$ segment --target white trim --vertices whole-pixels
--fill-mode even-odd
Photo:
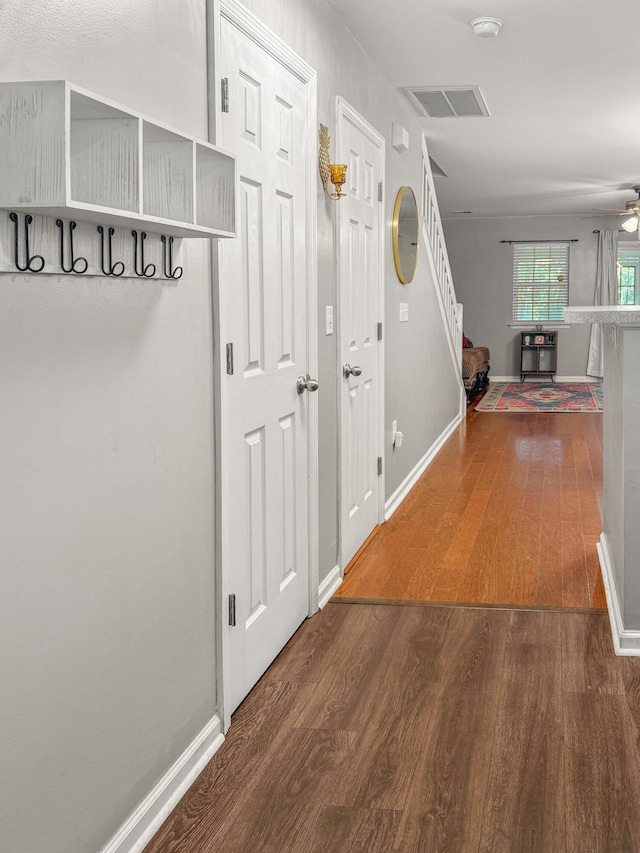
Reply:
[[[640,630],[625,630],[620,609],[620,600],[617,592],[610,552],[606,535],[602,532],[599,542],[596,546],[601,569],[606,596],[614,648],[616,656],[640,656]]]
[[[393,514],[432,461],[445,443],[462,421],[462,416],[458,413],[427,452],[388,499],[385,505],[385,520],[388,520]]]
[[[556,376],[555,380],[555,384],[562,383],[581,383],[598,384],[603,380],[589,376]],[[502,382],[522,384],[520,379],[520,375],[510,376],[499,376],[489,375],[490,382]],[[530,382],[543,381],[548,381],[548,376],[541,376],[535,379],[529,379]],[[531,377],[535,374],[526,374]]]
[[[383,322],[383,331],[382,340],[378,342],[378,362],[377,366],[378,404],[377,456],[383,459],[382,474],[377,477],[378,497],[378,523],[383,523],[385,510],[385,470],[384,459],[385,437],[385,357],[386,333],[384,261],[385,257],[385,204],[384,200],[378,204],[378,229],[379,227],[377,313],[379,322]],[[336,152],[342,152],[342,122],[349,122],[375,145],[379,152],[380,180],[385,181],[386,145],[385,138],[350,105],[343,97],[338,95],[335,101]],[[338,379],[336,389],[336,402],[338,409],[339,451],[338,455],[339,479],[343,476],[341,442],[343,413],[341,392],[342,366],[340,310],[338,310],[336,349],[338,368]],[[344,216],[342,207],[338,204],[334,218],[334,262],[336,289],[336,305],[340,305],[342,284],[341,275],[339,243],[341,226]],[[339,558],[344,564],[343,551],[343,533],[341,497],[343,485],[340,481],[339,496],[339,523],[338,538]]]
[[[340,566],[336,565],[329,573],[325,579],[321,583],[319,589],[319,599],[318,604],[320,610],[325,606],[336,591],[341,585],[343,581],[343,575]]]
[[[221,731],[221,720],[216,714],[194,739],[187,748],[136,808],[100,853],[140,853],[151,840],[167,817],[223,743],[225,738]]]
[[[312,377],[318,377],[319,369],[318,336],[317,230],[317,79],[314,71],[307,66],[312,76],[305,81],[307,86],[307,158],[306,181],[307,290],[308,308],[307,339],[307,355],[308,371]],[[320,542],[319,537],[319,409],[318,394],[308,394],[308,460],[309,580],[309,617],[318,610]]]
[[[573,324],[564,322],[550,322],[542,321],[543,327],[544,327],[542,331],[554,330],[566,328],[571,328]],[[536,325],[536,321],[531,321],[527,322],[511,322],[507,324],[511,328],[519,328],[519,329],[535,331],[534,326]]]
[[[316,77],[316,71],[310,66],[285,42],[267,27],[264,22],[236,0],[219,0],[221,15],[284,66],[305,84]]]

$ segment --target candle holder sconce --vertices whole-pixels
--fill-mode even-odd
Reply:
[[[342,192],[342,187],[346,180],[346,172],[347,168],[346,164],[331,164],[329,150],[330,146],[330,140],[328,129],[325,125],[320,124],[319,139],[320,144],[319,153],[319,171],[323,186],[329,198],[333,200],[339,200],[347,194]],[[335,192],[331,193],[329,190],[329,181],[334,185]]]

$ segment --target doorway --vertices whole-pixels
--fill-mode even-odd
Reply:
[[[384,138],[342,98],[338,98],[336,107],[337,151],[341,162],[347,164],[346,197],[339,202],[336,219],[337,281],[339,300],[339,346],[338,361],[340,373],[338,377],[340,421],[340,525],[341,563],[343,570],[384,515],[384,476],[382,450],[384,445],[383,400],[384,352],[382,321],[384,268],[382,182],[385,147]]]
[[[317,598],[317,404],[310,379],[317,369],[315,249],[314,137],[316,106],[315,72],[235,0],[222,0],[220,7],[217,74],[225,82],[226,94],[217,111],[217,144],[237,154],[238,238],[218,247],[218,281],[220,392],[219,425],[219,523],[222,609],[222,687],[225,722],[310,612]]]

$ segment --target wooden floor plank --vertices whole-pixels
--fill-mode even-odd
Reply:
[[[589,694],[597,693],[620,694],[624,689],[619,666],[611,656],[611,635],[608,619],[601,614],[579,613],[568,613],[562,623],[563,669],[563,685],[566,692]]]
[[[313,690],[315,686],[292,682],[274,682],[264,678],[246,698],[234,716],[234,725],[238,736],[229,738],[200,775],[163,825],[162,829],[145,849],[145,853],[176,853],[184,851],[191,853],[209,853],[211,842],[225,833],[245,804],[238,796],[238,791],[244,799],[256,788],[263,768],[270,765],[274,751],[286,743],[291,728],[288,719],[289,714],[297,711],[296,698]]]
[[[508,639],[509,643],[544,645],[552,645],[561,648],[562,644],[562,636],[561,625],[557,611],[533,610],[515,610],[510,611],[510,619]]]
[[[401,816],[400,812],[382,809],[358,809],[335,806],[325,806],[321,810],[309,849],[310,853],[363,853],[363,851],[388,851],[392,849],[394,840]]]
[[[235,819],[226,825],[225,832],[219,835],[211,849],[217,851],[265,851],[279,853],[284,850],[308,849],[313,840],[313,826],[323,806],[331,804],[333,788],[349,764],[354,733],[335,730],[300,730],[289,730],[287,739],[271,754],[269,763],[261,768],[262,773],[250,796],[244,798],[243,808],[236,810]]]
[[[584,539],[580,527],[573,522],[567,522],[563,520],[560,525],[561,547],[562,581],[562,602],[564,606],[580,608],[589,606],[589,589],[585,553]]]
[[[562,761],[557,761],[563,750],[563,732],[556,722],[562,715],[561,649],[557,646],[514,643],[506,648],[502,691],[498,705],[491,767],[479,849],[480,853],[541,853],[545,851],[561,851],[565,849],[564,770]],[[518,790],[517,799],[512,795]]]
[[[599,536],[584,534],[585,560],[589,590],[589,603],[592,608],[606,608],[606,596],[597,551],[597,545],[599,542]]]
[[[429,719],[429,724],[422,733],[421,748],[416,758],[416,770],[411,796],[404,809],[394,848],[398,851],[465,851],[477,848],[490,763],[495,723],[495,697],[499,691],[509,620],[508,611],[459,610],[452,621],[448,656]]]
[[[423,748],[424,735],[428,728],[434,697],[449,661],[450,651],[446,641],[454,629],[451,625],[461,617],[451,608],[408,608],[389,641],[374,689],[369,698],[369,709],[367,718],[356,734],[352,760],[334,791],[334,803],[361,808],[402,810],[412,789],[415,761]]]
[[[624,700],[622,696],[601,694],[566,694],[564,701],[567,850],[588,853],[636,853],[640,848],[640,814],[638,793],[640,785],[640,755],[628,736],[625,726]]]
[[[498,609],[474,607],[330,603],[303,626],[233,716],[225,742],[147,847],[145,853],[339,853],[432,853],[638,853],[640,837],[640,659],[614,656],[606,613]]]
[[[585,413],[509,414],[472,412],[444,446],[394,516],[375,535],[335,596],[344,599],[356,598],[480,602],[494,604],[583,608],[604,606],[604,593],[599,566],[587,552],[601,531],[598,503],[602,490],[602,415]]]
[[[402,613],[402,609],[379,605],[372,608],[362,608],[352,620],[348,646],[342,648],[342,654],[348,665],[342,667],[334,666],[318,681],[316,693],[311,696],[308,704],[302,703],[293,723],[296,728],[329,729],[356,731],[369,712],[369,702],[383,666],[384,654]]]

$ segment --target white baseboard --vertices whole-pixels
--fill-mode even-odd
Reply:
[[[172,810],[224,741],[220,719],[216,714],[199,733],[187,748],[133,812],[100,853],[140,853],[151,840]]]
[[[640,630],[625,630],[623,622],[619,599],[616,588],[612,563],[606,535],[602,533],[598,545],[596,546],[604,583],[615,654],[619,656],[640,656]]]
[[[320,584],[318,592],[318,604],[319,610],[323,608],[343,582],[342,572],[340,566],[336,565],[329,573],[327,577]]]
[[[458,413],[439,437],[385,503],[385,520],[388,520],[393,514],[450,436],[462,421],[462,415]]]
[[[591,376],[556,376],[555,383],[598,383],[602,380]],[[496,376],[491,374],[489,378],[491,382],[520,383],[520,374],[513,376]],[[549,377],[544,377],[532,378],[534,374],[529,374],[529,379],[524,381],[545,381]]]

